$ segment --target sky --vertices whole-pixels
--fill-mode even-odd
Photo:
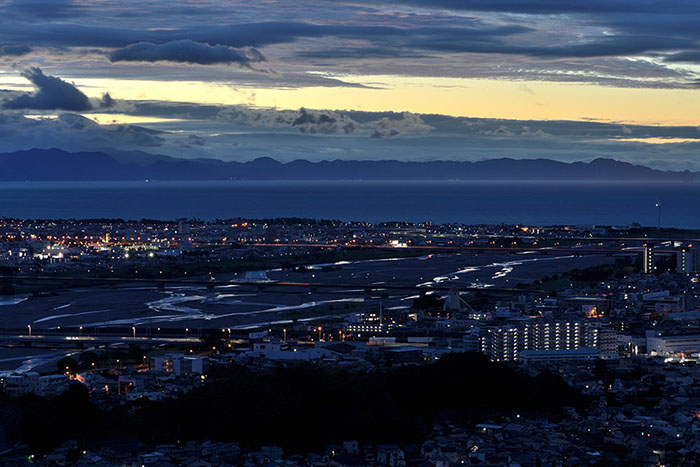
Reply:
[[[0,0],[0,152],[53,147],[74,151],[99,150],[114,154],[138,151],[187,158],[213,158],[244,161],[267,155],[278,160],[388,159],[411,160],[478,160],[501,157],[589,161],[602,156],[670,170],[700,169],[700,2],[693,0],[589,0],[581,3],[556,0],[228,0],[139,0]]]

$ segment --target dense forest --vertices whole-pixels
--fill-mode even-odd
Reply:
[[[504,364],[490,362],[482,354],[448,354],[434,363],[366,372],[306,364],[283,366],[264,372],[237,366],[216,369],[209,377],[206,384],[175,399],[123,407],[109,412],[101,412],[91,405],[86,390],[79,386],[53,399],[26,397],[17,401],[3,401],[15,406],[20,414],[15,430],[16,436],[39,452],[45,452],[67,439],[76,439],[85,447],[97,446],[100,440],[138,437],[146,445],[195,439],[205,439],[240,442],[244,446],[276,444],[292,451],[322,450],[326,444],[351,439],[371,443],[393,443],[420,442],[438,420],[469,424],[485,420],[501,414],[526,413],[556,417],[563,406],[584,407],[587,401],[556,375],[546,372],[532,377]]]

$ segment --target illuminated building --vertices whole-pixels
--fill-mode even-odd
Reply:
[[[652,331],[646,331],[647,353],[667,356],[682,353],[695,353],[700,351],[700,335],[667,335],[660,332]]]
[[[353,323],[346,325],[345,330],[346,333],[358,333],[379,334],[383,334],[388,332],[388,326],[383,324],[375,323],[368,323],[364,322],[362,323]]]
[[[646,242],[643,246],[643,274],[653,274],[655,269],[654,264],[654,245]]]
[[[599,349],[590,347],[583,347],[575,349],[555,350],[525,350],[519,353],[519,359],[525,363],[530,364],[551,364],[561,362],[584,362],[592,360],[596,360],[601,357],[601,353]]]
[[[696,249],[689,247],[683,247],[678,250],[677,255],[677,268],[676,272],[680,274],[692,274],[698,272],[698,252]]]
[[[352,333],[360,335],[363,333],[372,335],[377,334],[384,334],[397,327],[401,327],[400,321],[406,321],[405,316],[402,320],[400,313],[396,314],[390,313],[386,317],[381,302],[378,312],[372,311],[361,314],[357,323],[350,323],[346,325],[344,329],[346,333]]]
[[[209,361],[207,357],[193,356],[188,356],[180,354],[169,354],[150,358],[150,369],[156,371],[160,371],[168,373],[173,373],[178,376],[189,374],[204,374],[208,371],[209,365]]]
[[[481,351],[495,361],[510,361],[519,359],[519,353],[526,350],[569,350],[583,348],[594,348],[599,349],[601,354],[607,356],[616,354],[617,344],[616,334],[613,330],[603,329],[598,324],[588,321],[547,321],[489,327],[482,331],[479,341]]]

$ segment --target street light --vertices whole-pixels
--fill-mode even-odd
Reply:
[[[135,340],[136,337],[136,330],[135,326],[132,326],[132,335]]]
[[[31,325],[27,325],[28,329],[28,336],[31,337],[32,335],[32,330]]]
[[[79,337],[83,336],[82,335],[83,326],[80,326],[79,329]]]

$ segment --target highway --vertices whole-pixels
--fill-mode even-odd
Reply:
[[[482,252],[512,254],[533,252],[543,254],[555,253],[578,254],[622,254],[641,253],[642,246],[637,247],[619,248],[621,247],[609,248],[577,247],[578,246],[564,247],[555,246],[551,247],[508,247],[486,246],[459,246],[439,245],[427,246],[423,245],[415,246],[410,245],[398,247],[386,245],[359,245],[350,247],[341,246],[341,248],[349,248],[372,249],[390,251],[415,250],[421,251],[455,253],[459,252],[470,253],[484,253]],[[298,243],[257,243],[245,245],[253,247],[286,248],[294,247],[301,248],[337,248],[338,244]],[[655,254],[666,254],[677,253],[676,249],[665,249],[655,248]]]
[[[49,347],[61,347],[80,348],[97,346],[102,345],[125,344],[139,344],[148,345],[171,344],[198,344],[202,342],[201,338],[196,336],[187,337],[157,336],[137,336],[95,335],[77,335],[64,333],[36,334],[29,335],[28,330],[24,330],[24,334],[15,330],[7,330],[0,332],[0,345],[21,345],[30,346],[37,345]]]
[[[176,278],[172,279],[125,277],[88,277],[53,275],[0,275],[0,281],[13,284],[55,284],[80,286],[103,285],[117,286],[128,284],[147,284],[161,287],[191,285],[202,286],[210,288],[235,286],[253,288],[258,292],[274,291],[279,292],[287,290],[291,293],[307,291],[348,289],[357,293],[368,293],[396,291],[401,292],[423,292],[430,290],[445,292],[450,290],[451,286],[421,286],[414,284],[388,284],[374,285],[370,284],[270,281],[216,280],[210,277],[200,278]],[[512,254],[533,252],[545,255],[554,254],[569,254],[580,255],[584,254],[629,255],[639,254],[639,249],[574,248],[498,247],[466,247],[434,246],[406,247],[368,246],[368,248],[387,250],[413,250],[455,253],[459,252]],[[255,244],[259,247],[303,247],[328,248],[336,246],[325,244]],[[488,288],[492,291],[520,292],[520,289],[508,288]],[[460,286],[461,291],[482,291],[484,288]],[[674,253],[674,250],[656,250],[656,253]]]
[[[262,293],[271,291],[280,292],[274,289],[293,289],[292,292],[311,291],[326,289],[343,289],[345,293],[371,293],[391,291],[414,292],[438,291],[445,292],[451,290],[452,286],[422,286],[414,284],[396,284],[366,285],[346,283],[295,282],[281,281],[230,281],[199,279],[116,278],[112,277],[106,278],[59,276],[15,276],[1,275],[0,280],[17,284],[46,283],[60,283],[66,285],[73,283],[80,286],[94,285],[152,284],[158,286],[175,286],[190,285],[205,286],[210,288],[235,286],[256,288],[256,292]],[[489,287],[488,291],[509,292],[522,292],[522,289]],[[460,285],[459,290],[464,291],[485,291],[484,287],[469,287]],[[528,289],[528,292],[537,293],[541,291]]]

